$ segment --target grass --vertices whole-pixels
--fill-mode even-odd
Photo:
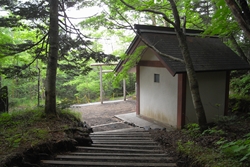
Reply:
[[[65,137],[64,130],[70,127],[77,126],[80,121],[80,115],[74,112],[67,110],[63,110],[58,112],[58,117],[46,117],[44,113],[42,108],[36,108],[22,111],[14,111],[10,113],[4,113],[0,114],[0,147],[1,145],[0,154],[0,162],[4,160],[8,156],[18,153],[22,153],[23,151],[35,146],[46,142],[52,140],[60,140]]]
[[[194,141],[190,141],[183,143],[180,141],[177,142],[178,147],[178,151],[182,154],[188,155],[188,156],[192,161],[191,167],[192,166],[198,166],[202,164],[208,167],[228,167],[226,166],[235,167],[240,167],[244,166],[242,162],[241,164],[237,159],[232,159],[227,157],[221,152],[217,149],[204,147],[197,145]]]
[[[223,121],[223,123],[206,130],[201,134],[197,128],[199,126],[196,124],[190,124],[186,126],[186,129],[183,129],[182,132],[188,139],[184,140],[178,140],[177,145],[177,150],[180,154],[188,156],[192,163],[191,166],[202,166],[201,164],[208,167],[226,167],[224,166],[241,167],[250,166],[250,134],[247,128],[241,129],[244,130],[242,134],[238,133],[240,130],[234,130],[240,128],[241,126],[248,127],[248,123],[250,119],[248,117],[244,117],[245,124],[242,123],[242,117],[235,118],[233,119],[229,119],[229,121]],[[233,128],[233,134],[231,131]],[[238,138],[234,137],[237,135]],[[234,120],[234,122],[231,121]]]
[[[44,134],[48,134],[45,129],[32,126],[36,122],[42,121],[41,120],[42,116],[42,112],[37,110],[28,110],[30,111],[20,112],[4,113],[0,115],[0,124],[1,138],[0,143],[2,147],[0,154],[3,155],[9,152],[11,152],[15,149],[20,147],[25,143],[30,141],[30,146],[39,139],[40,139],[44,140],[47,136]],[[39,136],[39,138],[36,137]]]

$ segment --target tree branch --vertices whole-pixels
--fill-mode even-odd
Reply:
[[[48,33],[46,33],[39,41],[25,48],[15,52],[9,53],[8,54],[6,53],[7,54],[3,53],[7,56],[11,56],[25,51],[29,50],[38,45],[42,42],[44,41],[42,40],[45,40],[48,35]]]
[[[131,5],[130,5],[123,0],[120,0],[123,4],[132,9],[136,11],[144,12],[148,12],[161,15],[163,18],[165,20],[175,27],[176,25],[176,23],[175,23],[168,18],[165,13],[158,11],[150,9],[143,9],[139,10],[134,7]]]
[[[233,0],[225,0],[225,1],[232,12],[235,18],[239,25],[246,35],[247,35],[248,39],[250,39],[250,28],[246,21],[244,19],[241,14],[241,11],[239,7],[235,1]]]
[[[147,46],[155,51],[159,54],[172,60],[182,62],[180,63],[184,63],[184,60],[183,60],[179,58],[174,57],[170,55],[168,55],[160,51],[154,46],[150,44],[145,40],[144,40],[140,34],[138,33],[137,32],[133,27],[123,15],[117,10],[116,10],[119,15],[126,21],[134,32]]]
[[[247,62],[250,63],[250,61],[241,48],[234,37],[233,34],[231,34],[228,36],[229,40],[235,49],[239,56],[240,57]]]

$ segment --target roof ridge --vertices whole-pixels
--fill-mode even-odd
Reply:
[[[156,26],[152,25],[146,25],[134,24],[134,28],[139,32],[156,32],[161,33],[176,34],[175,29],[171,27]],[[205,31],[201,30],[187,29],[186,29],[186,34],[189,35],[199,35]]]

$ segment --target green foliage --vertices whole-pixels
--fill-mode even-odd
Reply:
[[[226,4],[224,0],[217,0],[212,3],[215,3],[216,7],[215,11],[212,17],[212,20],[210,26],[206,29],[205,34],[216,35],[224,36],[228,36],[230,33],[239,31],[239,27],[237,23],[235,22],[233,18],[230,10]]]
[[[0,144],[5,147],[4,141],[5,140],[7,145],[5,146],[8,148],[2,147],[5,149],[9,148],[11,150],[14,148],[19,147],[22,142],[26,142],[28,140],[33,140],[33,137],[36,136],[41,139],[45,138],[47,134],[47,132],[43,132],[46,130],[40,129],[33,129],[30,127],[34,122],[39,121],[42,117],[42,113],[39,109],[35,109],[33,110],[29,110],[25,112],[19,111],[14,112],[10,113],[4,113],[0,115],[0,132],[1,130],[0,137],[1,135],[4,140],[1,140],[0,139]],[[30,132],[28,132],[24,130],[28,128],[32,129],[29,131]]]
[[[243,96],[249,96],[250,92],[250,76],[249,74],[245,74],[240,77],[236,77],[231,79],[230,85],[230,89],[233,93]]]
[[[205,135],[213,135],[222,136],[226,134],[224,131],[215,126],[216,127],[209,128],[205,130],[202,132],[200,129],[199,125],[195,123],[191,123],[193,124],[187,124],[183,130],[182,131],[187,135],[194,139]]]
[[[195,123],[191,123],[193,124],[189,124],[185,125],[185,129],[184,127],[183,132],[193,138],[195,138],[201,136],[201,133],[199,125]]]
[[[219,119],[216,119],[216,121],[218,124],[227,125],[233,124],[234,122],[237,118],[237,116],[235,115],[231,115],[229,116],[221,116],[217,118]]]
[[[213,167],[223,167],[227,166],[240,167],[242,166],[242,163],[239,163],[239,161],[225,157],[225,156],[222,152],[218,152],[215,150],[209,148],[205,148],[198,145],[195,142],[191,141],[186,142],[178,141],[177,143],[178,147],[178,151],[183,154],[188,156],[188,158],[192,159],[192,163],[191,166],[194,166],[199,165]]]
[[[76,104],[76,100],[72,99],[65,98],[63,99],[62,99],[58,101],[57,102],[57,108],[64,109],[69,108],[71,105]]]
[[[238,162],[243,162],[249,164],[250,164],[250,133],[249,133],[245,135],[245,138],[239,140],[227,142],[228,141],[221,141],[216,144],[218,144],[220,145],[220,149],[223,154],[228,158],[234,159],[240,161]]]
[[[81,113],[79,112],[75,112],[69,109],[62,109],[64,110],[60,110],[58,113],[59,116],[67,119],[73,121],[71,122],[76,122],[76,123],[80,121],[81,121]]]
[[[134,67],[135,67],[137,63],[138,63],[141,58],[141,53],[145,50],[147,46],[140,46],[138,47],[137,47],[134,53],[130,55],[129,56],[125,54],[121,56],[121,59],[126,62],[123,66],[121,71],[116,75],[118,76],[115,76],[113,84],[116,85],[118,85],[122,79],[127,78],[128,76],[129,70]]]
[[[206,134],[210,135],[213,135],[222,136],[226,134],[223,130],[216,128],[218,127],[212,127],[214,128],[209,128],[201,133],[203,134],[201,135],[208,135]]]
[[[31,147],[44,142],[51,139],[51,130],[56,128],[62,131],[72,126],[77,126],[81,119],[81,114],[68,110],[58,110],[58,117],[50,118],[46,117],[45,113],[43,112],[44,108],[36,108],[28,110],[21,110],[9,113],[4,113],[0,114],[0,143],[1,147],[0,154],[5,155],[10,154],[13,150],[17,149],[21,150],[23,148],[27,147]],[[55,125],[60,125],[60,127],[55,127]]]
[[[231,111],[240,113],[245,112],[250,112],[250,97],[248,96],[244,96],[236,94],[232,94],[231,96],[230,94],[229,103],[229,107],[231,110]]]

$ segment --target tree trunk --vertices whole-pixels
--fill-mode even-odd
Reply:
[[[189,86],[193,103],[195,111],[196,111],[196,115],[199,126],[202,131],[206,129],[207,127],[207,123],[205,111],[202,103],[199,90],[199,86],[195,71],[192,60],[190,56],[189,50],[187,45],[185,33],[182,33],[185,32],[185,27],[183,27],[183,31],[181,29],[180,20],[179,14],[175,3],[173,0],[169,0],[173,13],[175,21],[174,27],[176,32],[183,58],[185,63],[187,75],[188,76]]]
[[[249,40],[250,38],[250,23],[249,25],[248,20],[250,20],[250,16],[248,15],[243,15],[244,12],[246,12],[246,10],[242,11],[238,5],[235,1],[236,0],[225,0],[225,1],[232,12],[232,13],[234,16],[237,22],[240,27],[244,32],[248,38]],[[247,7],[246,5],[245,7],[249,9],[248,5]],[[246,0],[245,3],[247,4]]]
[[[233,34],[230,34],[228,38],[229,38],[229,40],[236,51],[238,53],[239,57],[240,57],[244,60],[250,64],[250,61],[241,48],[234,37]]]
[[[56,76],[57,70],[58,50],[59,29],[58,18],[58,0],[51,0],[49,1],[50,5],[50,16],[49,35],[49,52],[47,68],[46,75],[45,94],[45,111],[46,115],[56,115]]]
[[[196,114],[197,120],[201,130],[203,131],[203,130],[207,129],[207,123],[205,111],[202,103],[200,95],[199,86],[196,74],[188,48],[186,40],[186,36],[182,32],[178,32],[177,35],[180,44],[180,48],[185,62],[186,70],[188,78],[189,86],[191,94],[192,100]]]

